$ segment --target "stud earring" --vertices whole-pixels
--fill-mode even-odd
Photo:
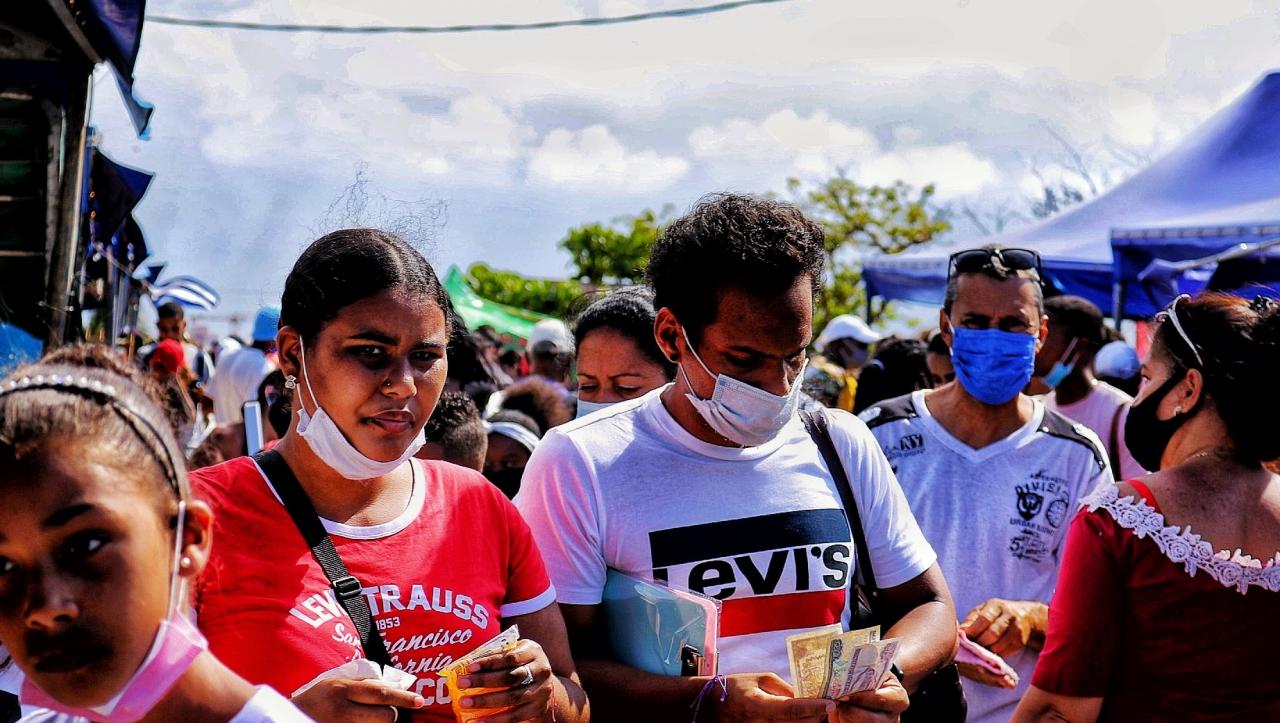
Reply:
[[[285,389],[292,390],[297,387],[297,380],[296,376],[292,375],[288,375],[285,380]]]
[[[190,567],[192,563],[190,558],[184,555],[180,560],[180,567],[185,569]]]
[[[1180,414],[1182,413],[1183,409],[1182,405],[1177,405],[1175,408],[1175,415]]]

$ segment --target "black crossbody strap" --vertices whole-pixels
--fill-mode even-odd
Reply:
[[[862,579],[863,592],[873,600],[878,589],[859,510],[847,472],[831,438],[826,412],[805,410],[800,413],[807,430],[816,444],[829,469],[841,498],[854,540],[858,576]]]
[[[383,639],[373,624],[371,611],[359,580],[350,574],[323,525],[309,498],[285,460],[277,451],[271,450],[258,453],[253,458],[279,496],[298,530],[328,579],[338,601],[350,617],[358,632],[365,655],[368,659],[383,665],[392,665],[391,660]]]

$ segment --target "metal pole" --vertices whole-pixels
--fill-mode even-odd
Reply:
[[[58,227],[57,237],[49,258],[48,284],[45,299],[48,318],[46,350],[50,350],[64,343],[67,317],[76,262],[80,247],[81,202],[85,180],[84,168],[89,114],[92,90],[92,67],[89,72],[73,83],[64,117],[65,139],[59,198]]]
[[[1124,289],[1122,281],[1116,280],[1113,284],[1113,316],[1116,330],[1119,331],[1124,317]]]

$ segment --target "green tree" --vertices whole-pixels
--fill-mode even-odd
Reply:
[[[494,269],[483,263],[474,263],[467,269],[467,283],[482,297],[500,303],[565,319],[573,316],[585,292],[583,286],[575,280],[549,280],[528,278],[514,272]]]
[[[815,313],[815,329],[820,329],[834,316],[845,313],[863,313],[868,304],[857,257],[859,253],[874,252],[893,254],[930,242],[950,228],[946,212],[931,203],[936,189],[931,183],[918,190],[900,180],[889,186],[860,185],[840,170],[835,176],[811,187],[795,177],[788,180],[788,189],[809,216],[824,228],[827,260],[827,276]],[[887,303],[882,302],[871,306],[870,318],[874,321],[884,317],[889,311]]]
[[[667,205],[660,213],[647,209],[637,215],[616,218],[610,227],[598,222],[584,224],[570,229],[566,237],[559,242],[559,246],[570,254],[572,264],[576,272],[574,278],[591,286],[633,284],[641,280],[652,248],[673,208]]]

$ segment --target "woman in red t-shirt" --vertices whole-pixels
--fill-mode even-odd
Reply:
[[[1265,468],[1262,461],[1280,457],[1280,442],[1273,420],[1280,396],[1272,375],[1280,365],[1280,314],[1272,300],[1206,295],[1193,300],[1181,296],[1160,316],[1142,372],[1145,387],[1131,409],[1125,429],[1126,443],[1139,464],[1158,473],[1092,493],[1069,530],[1057,590],[1051,605],[1047,637],[1028,693],[1017,710],[1014,721],[1247,721],[1280,720],[1280,676],[1276,675],[1276,653],[1280,646],[1280,479]]]
[[[424,441],[422,431],[445,383],[450,320],[448,299],[432,269],[418,252],[395,235],[371,229],[350,229],[327,234],[304,251],[285,282],[277,346],[296,414],[275,450],[298,479],[346,567],[357,580],[393,665],[417,679],[404,690],[345,674],[316,682],[317,677],[366,655],[359,634],[283,504],[254,459],[244,457],[193,473],[196,492],[216,510],[212,558],[198,590],[198,622],[218,657],[250,681],[272,685],[318,721],[395,721],[398,708],[415,708],[414,721],[453,721],[448,690],[439,672],[510,625],[518,623],[522,639],[515,651],[478,660],[458,682],[461,689],[499,689],[462,698],[461,707],[491,713],[485,721],[585,721],[587,705],[575,672],[555,594],[526,525],[503,495],[478,473],[443,462],[412,459]]]

